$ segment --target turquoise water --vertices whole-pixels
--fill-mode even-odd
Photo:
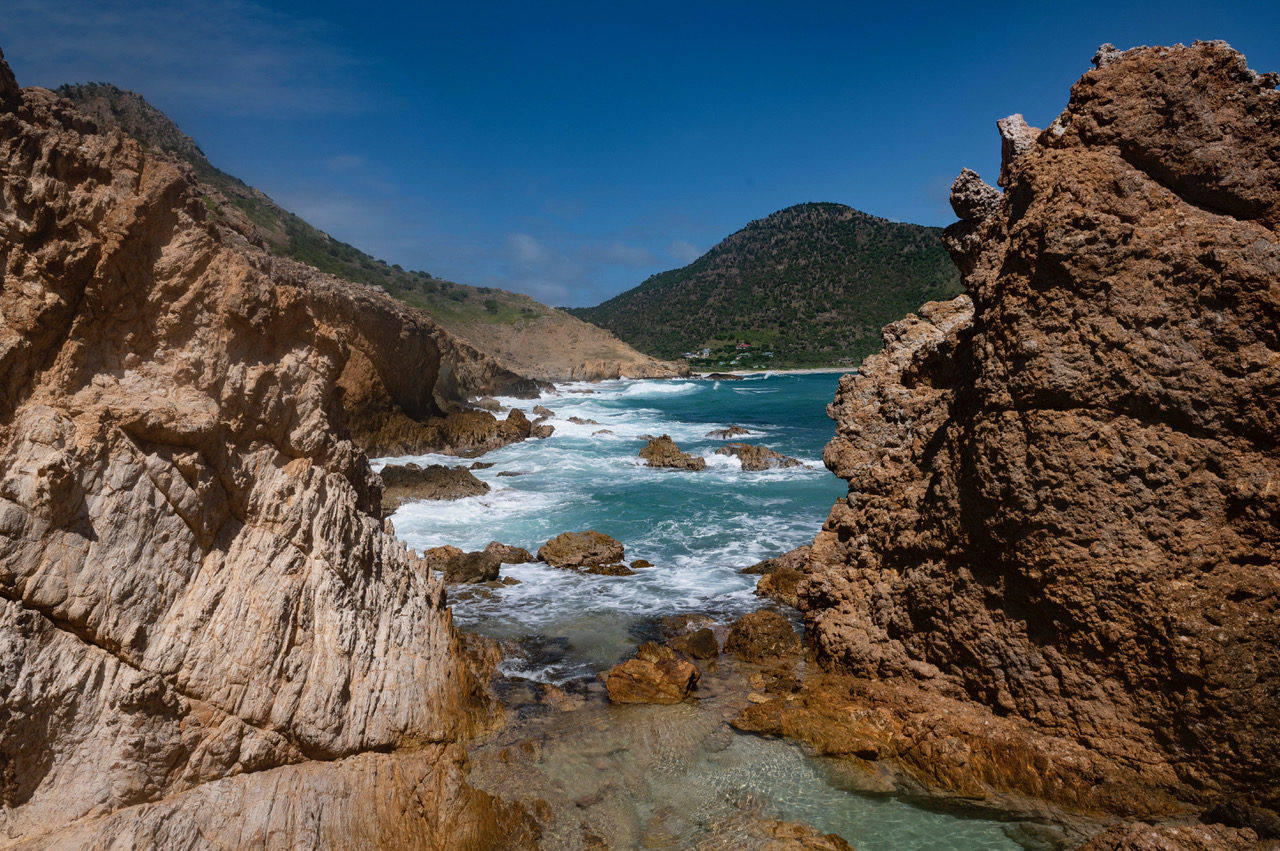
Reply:
[[[626,381],[563,385],[538,400],[500,399],[525,411],[540,403],[554,411],[555,435],[506,447],[481,458],[494,466],[474,473],[493,487],[489,494],[455,501],[407,503],[391,517],[400,537],[419,550],[445,543],[476,550],[493,540],[534,550],[559,532],[597,529],[623,542],[628,560],[644,557],[655,565],[626,577],[591,576],[535,564],[502,566],[502,574],[520,583],[496,588],[454,586],[448,592],[459,624],[503,641],[506,674],[597,693],[581,710],[515,722],[504,734],[513,741],[532,736],[540,742],[542,757],[532,766],[502,767],[511,776],[476,774],[496,794],[513,795],[530,783],[566,800],[590,792],[607,776],[611,792],[589,811],[614,827],[620,846],[689,847],[702,837],[736,847],[732,822],[743,806],[840,833],[861,849],[1006,849],[1019,847],[1003,823],[932,813],[897,799],[845,791],[794,744],[733,734],[713,699],[671,707],[613,707],[599,698],[595,674],[633,653],[638,642],[656,635],[657,619],[666,614],[705,611],[723,622],[763,604],[753,593],[756,577],[739,574],[741,568],[810,541],[847,487],[821,465],[821,450],[835,428],[824,412],[840,376],[831,374],[757,376],[740,381]],[[725,442],[706,437],[708,430],[743,425],[752,433],[735,439],[767,446],[805,462],[801,468],[746,473],[735,459],[713,454]],[[636,456],[647,436],[666,433],[686,451],[708,458],[706,471],[689,472],[647,468]],[[575,847],[580,809],[569,802],[565,837],[549,833],[546,847]],[[462,459],[427,455],[378,461],[460,464]],[[671,832],[677,844],[660,843],[644,831]],[[596,424],[574,424],[569,417],[596,420]]]
[[[627,655],[661,615],[697,611],[728,618],[761,605],[752,593],[756,577],[740,575],[740,569],[810,541],[846,485],[821,465],[821,450],[835,429],[825,412],[839,377],[836,373],[754,377],[739,381],[624,381],[562,386],[539,400],[499,400],[528,410],[539,402],[555,412],[553,437],[511,445],[483,457],[495,466],[474,472],[494,489],[488,494],[447,503],[423,502],[405,505],[391,518],[400,537],[419,550],[444,543],[475,550],[494,540],[535,550],[559,532],[596,529],[624,543],[627,559],[645,558],[656,566],[625,578],[580,575],[539,565],[503,566],[502,573],[522,583],[499,589],[456,589],[451,594],[458,623],[497,638],[524,638],[508,659],[508,672],[555,682],[591,674]],[[803,468],[745,473],[736,459],[713,454],[725,441],[705,437],[708,431],[733,424],[749,428],[752,434],[734,439],[762,444],[805,462]],[[646,435],[669,434],[686,451],[707,457],[708,469],[695,472],[648,468],[637,456]],[[418,462],[459,463],[458,459],[420,455]],[[599,424],[572,424],[570,417],[592,420]]]

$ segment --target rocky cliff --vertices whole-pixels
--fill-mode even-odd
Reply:
[[[522,814],[466,787],[460,740],[493,723],[482,652],[468,653],[450,619],[440,578],[386,531],[379,519],[380,489],[359,449],[339,433],[352,393],[382,394],[408,415],[440,414],[466,380],[504,375],[440,333],[426,334],[386,297],[272,258],[211,218],[185,170],[117,131],[103,131],[66,101],[42,89],[20,90],[0,57],[0,668],[0,843],[37,847],[94,845],[346,847],[379,843],[492,847],[498,835],[518,843],[531,829]]]
[[[792,729],[819,739],[821,723],[861,726],[862,758],[897,757],[921,782],[979,798],[1011,791],[1082,810],[1145,814],[1195,812],[1223,801],[1255,813],[1257,825],[1280,806],[1280,373],[1280,97],[1275,74],[1258,75],[1224,43],[1100,52],[1060,116],[1043,132],[1014,116],[999,122],[1004,154],[998,190],[966,170],[953,187],[952,203],[961,219],[945,237],[968,293],[886,328],[884,350],[842,381],[830,413],[839,426],[823,457],[851,485],[813,544],[802,600],[812,649],[832,680],[806,698],[807,718],[755,708],[755,729]]]

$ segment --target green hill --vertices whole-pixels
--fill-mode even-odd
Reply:
[[[690,358],[695,368],[843,365],[855,363],[880,347],[880,329],[929,301],[953,296],[961,292],[958,273],[940,242],[941,229],[884,220],[836,203],[806,203],[783,209],[736,232],[688,266],[652,276],[643,283],[595,307],[570,309],[575,315],[607,329],[646,353],[669,359],[709,349],[709,357]]]

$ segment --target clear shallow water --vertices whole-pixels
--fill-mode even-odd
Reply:
[[[495,466],[474,472],[494,489],[488,494],[450,502],[421,502],[404,505],[391,517],[400,537],[419,550],[445,543],[476,550],[495,540],[535,550],[559,532],[597,529],[624,543],[627,559],[646,558],[656,566],[625,578],[581,575],[536,564],[504,567],[502,573],[522,583],[499,589],[455,589],[450,595],[459,624],[497,638],[527,637],[522,652],[510,655],[507,672],[553,682],[591,674],[629,654],[661,615],[699,610],[728,618],[761,605],[752,592],[756,577],[740,575],[742,568],[810,541],[846,485],[821,465],[821,450],[835,429],[824,413],[839,378],[837,374],[757,376],[740,381],[664,380],[562,385],[539,400],[500,399],[527,412],[537,403],[554,410],[555,433],[544,441],[527,441],[484,455]],[[805,462],[805,467],[761,472],[743,472],[736,458],[713,454],[725,441],[706,437],[707,432],[733,424],[751,429],[751,434],[733,439],[762,444]],[[686,451],[708,458],[708,469],[698,472],[647,468],[637,456],[646,435],[669,434]],[[413,456],[381,461],[459,464],[461,459],[439,456]],[[570,417],[592,420],[599,424],[572,424]]]

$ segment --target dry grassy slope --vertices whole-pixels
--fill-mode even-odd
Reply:
[[[198,146],[174,122],[139,95],[102,82],[62,86],[57,91],[103,125],[117,126],[149,148],[176,156],[191,165],[205,190],[205,204],[212,213],[243,232],[252,233],[271,253],[297,260],[340,278],[378,286],[409,305],[419,309],[466,342],[498,359],[507,369],[541,380],[668,376],[679,373],[679,366],[642,354],[607,331],[528,297],[499,289],[458,284],[384,262],[326,234],[280,206],[263,193],[213,166]]]

